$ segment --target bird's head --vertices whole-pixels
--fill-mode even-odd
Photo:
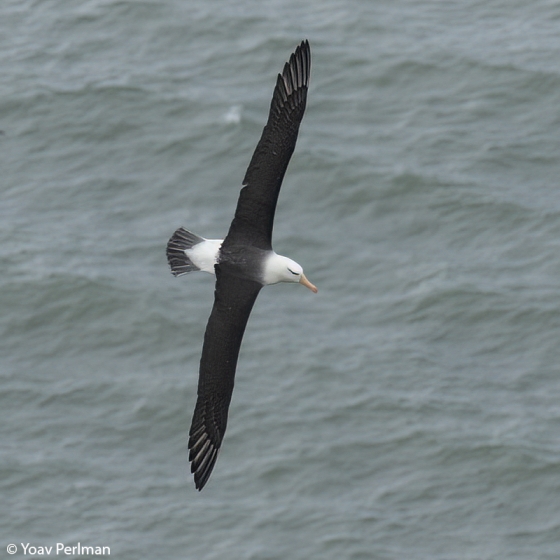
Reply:
[[[294,261],[286,257],[273,253],[267,261],[265,265],[264,276],[264,284],[273,284],[283,282],[299,283],[310,289],[313,292],[317,294],[318,290],[306,277],[301,266]]]

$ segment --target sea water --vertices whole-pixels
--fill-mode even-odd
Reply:
[[[208,2],[200,0],[3,0],[0,4],[0,426],[1,548],[18,558],[52,547],[49,556],[89,558],[108,546],[112,558],[432,560],[558,559],[560,552],[560,4],[549,0],[478,2],[329,0]],[[168,238],[180,225],[211,239],[226,235],[244,174],[265,122],[276,77],[296,45],[307,37],[312,47],[312,81],[299,140],[280,194],[273,239],[276,251],[298,261],[319,291],[317,296],[295,284],[263,288],[249,321],[239,361],[227,432],[217,464],[206,488],[198,494],[189,471],[187,436],[195,400],[203,334],[213,301],[214,279],[203,272],[178,279],[170,275],[164,251]]]

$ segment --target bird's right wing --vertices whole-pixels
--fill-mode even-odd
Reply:
[[[214,305],[206,329],[199,373],[198,396],[189,436],[189,459],[197,490],[201,490],[206,483],[214,467],[227,424],[228,411],[233,389],[238,356],[245,328],[251,311],[262,284],[236,276],[227,270],[227,265],[218,264],[215,268],[216,272],[216,285]]]

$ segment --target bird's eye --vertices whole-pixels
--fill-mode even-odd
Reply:
[[[295,272],[288,267],[289,272],[290,272],[294,275],[299,275],[297,274],[299,273]]]

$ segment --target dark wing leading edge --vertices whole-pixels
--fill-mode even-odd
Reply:
[[[304,114],[310,74],[310,49],[308,41],[303,41],[291,56],[282,73],[278,77],[271,104],[268,121],[253,155],[245,176],[234,219],[224,244],[249,244],[264,250],[271,250],[271,240],[275,210],[281,184],[295,146],[300,124]]]
[[[218,452],[226,429],[229,406],[233,390],[235,373],[238,356],[244,332],[251,310],[262,285],[256,282],[233,275],[227,271],[227,265],[217,264],[216,269],[216,279],[215,302],[206,329],[199,373],[198,396],[189,436],[189,459],[197,490],[201,490],[208,480],[216,461]]]

